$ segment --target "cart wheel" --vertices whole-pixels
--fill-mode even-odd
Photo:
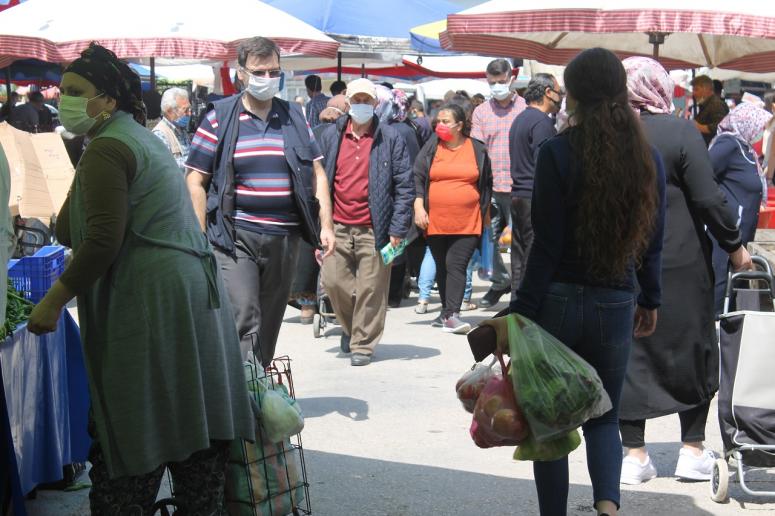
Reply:
[[[320,338],[321,335],[322,321],[320,314],[316,313],[313,316],[313,334],[315,338]]]
[[[719,458],[714,463],[710,485],[711,499],[715,502],[720,503],[724,503],[728,500],[729,478],[729,472],[728,465],[725,459]]]

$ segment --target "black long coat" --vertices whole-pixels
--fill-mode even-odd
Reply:
[[[647,419],[687,410],[710,400],[718,389],[718,351],[714,321],[714,277],[711,258],[712,246],[705,228],[716,238],[724,250],[731,251],[740,246],[740,236],[736,226],[736,217],[714,180],[714,173],[703,138],[692,122],[669,115],[643,113],[641,117],[649,142],[659,150],[665,166],[667,206],[664,238],[662,285],[663,297],[655,333],[648,338],[636,339],[632,347],[620,408],[620,418],[627,420]]]

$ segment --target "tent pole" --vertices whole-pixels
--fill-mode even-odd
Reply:
[[[155,58],[151,56],[150,61],[150,86],[152,90],[156,90],[156,84],[155,63]]]
[[[361,68],[361,77],[364,78],[366,77],[366,74],[365,63],[362,63]]]
[[[693,84],[696,74],[696,69],[692,67],[691,71],[692,75],[692,119],[696,118],[697,114],[697,102],[696,98],[694,94],[694,88]]]
[[[6,95],[6,99],[4,104],[10,100],[11,96],[11,71],[10,69],[11,65],[9,64],[5,69],[5,73]]]
[[[340,81],[342,80],[342,54],[341,52],[337,52],[337,80]]]

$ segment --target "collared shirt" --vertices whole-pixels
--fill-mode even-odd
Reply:
[[[471,136],[485,143],[492,164],[493,180],[493,191],[498,192],[511,192],[512,180],[510,170],[509,141],[509,132],[514,120],[526,107],[526,101],[516,93],[510,103],[505,107],[501,106],[495,99],[491,99],[477,107],[474,111],[472,117],[472,127]]]
[[[169,141],[165,133],[159,130],[153,130],[153,132],[165,145],[172,154],[176,161],[181,171],[185,173],[186,166],[185,165],[190,149],[191,142],[188,134],[185,130],[180,128],[166,118],[162,118],[161,124],[163,123],[174,132],[181,150],[181,153],[177,154],[173,149],[172,142]]]
[[[283,124],[278,108],[274,104],[265,121],[249,112],[242,105],[239,117],[239,130],[234,157],[235,210],[233,214],[235,226],[240,229],[267,234],[284,235],[296,230],[301,223],[293,192],[289,166],[285,158]],[[190,154],[185,166],[211,176],[215,163],[215,154],[218,143],[217,131],[218,125],[215,111],[210,111],[204,118],[192,141]],[[313,153],[317,160],[323,158],[311,131],[308,127]]]
[[[708,126],[709,133],[702,135],[705,141],[706,145],[709,145],[712,139],[716,136],[718,125],[729,112],[729,108],[721,98],[714,94],[707,99],[700,105],[698,114],[694,120],[699,124]]]
[[[321,112],[326,108],[329,97],[321,93],[319,93],[307,103],[305,111],[308,123],[312,129],[321,123],[319,117]]]
[[[341,224],[365,226],[372,224],[369,208],[368,197],[369,169],[370,156],[373,142],[372,128],[358,139],[352,130],[352,124],[349,120],[341,143],[336,163],[336,170],[333,187],[334,195],[333,220]]]

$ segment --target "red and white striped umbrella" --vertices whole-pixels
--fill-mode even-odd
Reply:
[[[262,36],[275,40],[284,55],[303,55],[334,58],[339,44],[308,24],[258,0],[193,0],[183,1],[151,0],[109,1],[101,0],[30,0],[0,13],[0,68],[17,59],[34,58],[50,62],[70,62],[93,40],[112,50],[121,58],[171,58],[213,60],[229,60],[234,58],[239,41],[256,36]]]
[[[752,2],[738,3],[727,0],[685,0],[679,3],[674,0],[589,0],[587,5],[576,0],[544,0],[537,9],[533,3],[518,3],[513,0],[493,0],[457,14],[448,15],[447,31],[441,35],[442,46],[457,51],[532,59],[551,64],[566,64],[581,50],[592,47],[602,47],[612,50],[621,56],[658,54],[658,58],[667,68],[714,67],[761,73],[775,71],[775,2]]]

